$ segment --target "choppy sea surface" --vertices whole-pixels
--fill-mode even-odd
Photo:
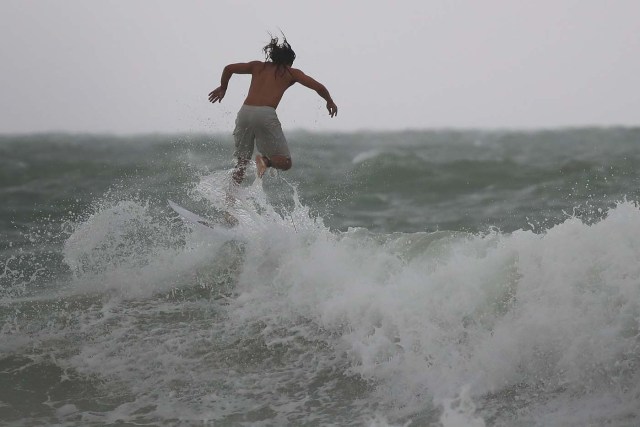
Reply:
[[[255,180],[253,168],[227,204],[232,145],[228,135],[163,135],[129,136],[52,134],[0,136],[0,426],[122,426],[156,425],[167,426],[639,426],[640,418],[640,128],[587,128],[543,131],[429,131],[374,133],[288,133],[294,169]],[[168,198],[216,224],[228,209],[239,221],[230,239],[184,223],[167,205]]]

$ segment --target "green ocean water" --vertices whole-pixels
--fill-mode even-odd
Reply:
[[[437,229],[478,231],[492,225],[508,231],[526,227],[527,218],[554,223],[564,218],[562,212],[591,205],[604,208],[627,196],[631,199],[638,195],[637,173],[639,129],[616,128],[533,132],[423,132],[332,134],[295,133],[290,136],[295,167],[283,176],[298,185],[303,202],[321,213],[330,227],[343,230],[350,226],[365,227],[373,231],[431,231]],[[108,191],[139,196],[161,204],[169,197],[180,199],[204,174],[233,166],[231,139],[225,136],[164,136],[156,135],[129,137],[54,134],[49,135],[5,136],[0,138],[2,196],[4,200],[0,217],[2,233],[12,233],[11,220],[27,225],[48,215],[61,219],[69,210],[78,215]]]
[[[544,131],[430,131],[288,134],[294,168],[255,181],[252,168],[238,195],[241,241],[216,241],[184,225],[166,205],[169,199],[214,220],[221,213],[221,196],[233,163],[230,135],[151,135],[129,136],[52,134],[0,136],[0,425],[392,425],[544,425],[638,425],[640,402],[640,244],[640,171],[640,128],[582,128]]]

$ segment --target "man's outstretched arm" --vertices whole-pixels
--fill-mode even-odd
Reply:
[[[209,101],[213,103],[217,102],[221,102],[225,95],[229,80],[233,74],[251,74],[255,65],[260,63],[258,60],[246,63],[240,63],[230,64],[224,67],[221,77],[220,86],[211,92],[209,94]]]
[[[337,116],[338,109],[336,105],[332,99],[329,92],[325,86],[306,74],[299,70],[295,70],[293,74],[295,81],[315,91],[327,102],[326,107],[331,117]]]

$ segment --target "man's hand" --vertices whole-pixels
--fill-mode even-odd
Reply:
[[[213,103],[217,102],[221,102],[221,101],[224,97],[226,92],[226,88],[224,88],[221,86],[209,93],[209,101]]]
[[[337,115],[338,109],[336,105],[333,101],[328,101],[326,105],[327,110],[329,111],[330,117],[333,117]]]

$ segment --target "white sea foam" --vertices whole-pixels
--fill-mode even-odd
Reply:
[[[558,416],[549,423],[573,425],[634,415],[640,401],[639,353],[640,299],[640,209],[627,201],[610,210],[606,218],[590,226],[573,217],[541,234],[521,230],[507,235],[495,230],[484,234],[425,233],[380,235],[356,228],[343,233],[331,232],[296,199],[289,216],[278,213],[268,204],[259,183],[245,190],[235,212],[242,219],[239,228],[246,237],[234,290],[217,325],[223,339],[257,336],[268,349],[284,345],[294,346],[297,360],[314,360],[286,368],[287,380],[278,372],[234,375],[202,365],[202,357],[215,357],[210,351],[194,351],[202,341],[214,346],[214,333],[198,324],[176,330],[140,331],[135,334],[136,319],[119,308],[105,308],[94,323],[99,326],[115,315],[121,327],[85,345],[72,364],[80,371],[118,378],[127,383],[130,379],[149,378],[132,384],[137,403],[117,411],[132,413],[159,398],[163,403],[153,414],[162,418],[177,411],[185,419],[218,419],[256,404],[249,396],[264,393],[261,398],[288,415],[304,412],[304,402],[280,401],[270,390],[283,381],[311,382],[317,374],[337,363],[348,362],[345,372],[374,384],[372,398],[389,411],[390,419],[405,420],[433,405],[440,405],[442,425],[483,425],[482,417],[498,404],[493,396],[512,393],[523,399],[520,421],[554,413]],[[157,239],[141,249],[126,230],[153,230],[157,224],[144,205],[125,203],[98,212],[79,227],[66,244],[65,259],[74,270],[83,273],[82,283],[96,283],[86,275],[98,275],[105,288],[128,295],[150,295],[178,285],[175,277],[224,255],[214,243],[196,244],[187,233],[183,247]],[[206,384],[217,380],[236,390],[232,398],[214,397],[199,410],[172,395],[172,383],[189,381],[193,392],[206,390]],[[607,411],[595,412],[583,408],[595,401],[607,402]],[[299,344],[298,340],[327,343],[321,352],[317,346]],[[113,350],[125,352],[126,358],[113,358]],[[169,231],[158,225],[157,236]]]
[[[590,226],[573,217],[542,234],[520,231],[507,235],[496,232],[483,235],[451,236],[429,242],[423,251],[411,252],[410,247],[427,236],[409,235],[382,238],[355,230],[339,235],[314,231],[292,234],[273,233],[269,240],[258,241],[247,249],[248,258],[237,287],[243,292],[234,304],[235,314],[241,321],[259,320],[275,326],[295,323],[300,318],[310,319],[320,330],[329,331],[335,351],[349,355],[353,371],[378,383],[379,398],[396,403],[400,414],[407,414],[424,404],[426,395],[445,400],[469,383],[471,397],[520,388],[525,399],[543,393],[573,394],[587,399],[604,392],[617,396],[620,411],[638,402],[638,335],[640,315],[640,211],[632,203],[623,203],[610,211],[607,218]]]
[[[379,156],[384,153],[384,151],[380,149],[373,149],[358,153],[352,160],[352,164],[358,164],[375,158]]]
[[[159,219],[157,215],[153,215],[148,204],[135,201],[123,201],[112,204],[107,203],[77,226],[65,243],[64,252],[64,260],[74,274],[73,292],[112,292],[123,297],[142,297],[172,289],[179,283],[179,279],[197,266],[209,262],[213,262],[213,258],[223,242],[210,241],[195,233],[177,234],[167,218]]]
[[[476,406],[469,394],[469,387],[464,386],[456,398],[442,400],[443,412],[440,418],[443,427],[485,427],[485,423],[483,419],[475,415],[476,410]]]

